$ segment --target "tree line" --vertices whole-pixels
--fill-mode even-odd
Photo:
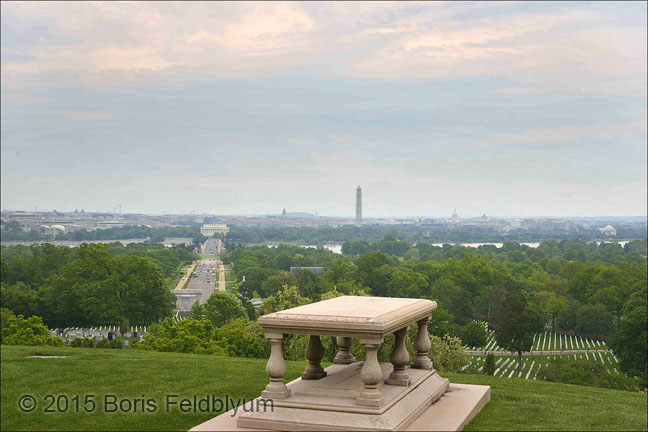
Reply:
[[[420,242],[424,243],[491,242],[503,242],[507,241],[522,242],[533,242],[551,239],[557,240],[574,238],[585,241],[619,239],[640,239],[646,236],[646,228],[629,225],[621,225],[617,227],[617,235],[613,237],[606,237],[596,229],[587,229],[581,228],[568,231],[526,230],[518,229],[503,233],[476,231],[459,228],[455,229],[441,229],[412,224],[392,225],[364,225],[360,227],[349,225],[339,227],[321,226],[317,228],[310,226],[295,227],[273,226],[238,226],[233,224],[226,238],[233,243],[256,244],[286,242],[310,245],[329,243],[358,242],[380,242],[384,237],[389,235],[401,241],[412,243]]]
[[[84,244],[77,248],[57,247],[50,244],[6,247],[1,248],[0,298],[2,307],[17,315],[42,317],[46,325],[52,328],[77,327],[104,325],[119,325],[123,334],[130,325],[148,325],[170,315],[175,306],[175,298],[167,287],[169,281],[177,272],[180,266],[196,258],[196,254],[185,247],[166,248],[159,244],[131,244],[125,247],[120,243],[106,244]]]
[[[494,329],[500,345],[520,353],[530,348],[533,333],[543,331],[545,325],[551,325],[554,330],[576,333],[594,338],[613,337],[609,344],[615,349],[624,371],[633,375],[646,375],[645,303],[647,280],[646,258],[641,256],[646,240],[629,243],[624,248],[617,244],[589,244],[576,239],[560,241],[543,241],[538,248],[529,248],[516,243],[506,243],[502,248],[484,247],[476,249],[449,245],[438,247],[420,243],[409,248],[402,258],[395,252],[370,251],[358,256],[337,255],[323,248],[311,249],[285,245],[275,247],[234,245],[223,257],[231,265],[238,283],[241,299],[246,302],[255,297],[265,298],[259,312],[267,313],[266,305],[280,304],[283,308],[320,300],[333,292],[341,294],[420,298],[436,300],[439,307],[432,316],[430,327],[431,334],[461,336],[471,333],[465,328],[475,319],[484,319]],[[291,273],[290,267],[325,267],[319,275],[304,269]],[[398,240],[386,237],[380,243],[385,245]],[[520,327],[525,331],[518,337]]]

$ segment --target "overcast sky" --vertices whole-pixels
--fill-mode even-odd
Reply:
[[[325,215],[354,216],[356,185],[362,185],[364,216],[449,216],[455,207],[460,215],[526,216],[541,215],[580,216],[646,215],[647,161],[647,12],[646,3],[545,3],[177,3],[3,2],[1,8],[1,209],[109,210],[120,204],[123,212],[190,212],[220,214],[309,212]]]

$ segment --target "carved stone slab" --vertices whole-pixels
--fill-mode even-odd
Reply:
[[[265,315],[258,319],[259,324],[265,329],[266,333],[313,334],[337,336],[362,337],[383,337],[415,321],[428,317],[436,308],[436,302],[423,299],[393,298],[354,296],[342,296],[327,300]]]
[[[237,420],[237,427],[277,430],[351,430],[364,431],[368,430],[383,431],[401,430],[406,428],[444,394],[450,384],[433,371],[413,370],[413,383],[410,387],[392,386],[382,386],[386,400],[385,404],[377,408],[358,406],[355,401],[363,386],[359,377],[360,369],[355,363],[351,365],[333,365],[327,368],[328,376],[319,381],[296,381],[290,384],[291,397],[284,400],[274,400],[274,409],[260,412],[241,413]],[[392,364],[382,363],[383,374],[386,378],[392,370]]]

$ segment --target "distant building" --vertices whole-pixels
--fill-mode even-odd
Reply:
[[[282,214],[282,215],[285,219],[286,215],[286,210],[284,207]]]
[[[605,227],[599,229],[600,232],[607,236],[616,236],[617,232],[615,228],[614,227],[610,225],[606,225]]]
[[[215,234],[220,234],[227,235],[230,229],[224,224],[206,224],[201,227],[200,231],[202,235],[209,237],[213,236]]]
[[[550,219],[524,219],[522,224],[522,228],[529,230],[535,230],[554,231],[558,230],[563,231],[570,231],[570,222],[566,220]]]
[[[194,303],[197,301],[200,303],[202,296],[203,292],[199,289],[180,289],[176,290],[172,290],[172,292],[176,297],[176,306],[178,310],[178,315],[185,316],[189,314]]]
[[[359,184],[356,190],[356,211],[355,224],[358,228],[362,226],[362,191],[360,186]]]
[[[65,227],[61,225],[53,225],[49,226],[45,225],[41,225],[39,229],[39,232],[43,233],[43,234],[56,236],[56,235],[65,233],[66,231]]]
[[[99,228],[118,228],[126,226],[126,222],[118,220],[117,221],[113,220],[108,220],[110,221],[104,221],[96,223],[96,227]]]

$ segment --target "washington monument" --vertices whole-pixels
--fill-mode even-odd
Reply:
[[[356,190],[356,213],[355,224],[358,228],[362,226],[362,191],[359,185],[358,186]]]

